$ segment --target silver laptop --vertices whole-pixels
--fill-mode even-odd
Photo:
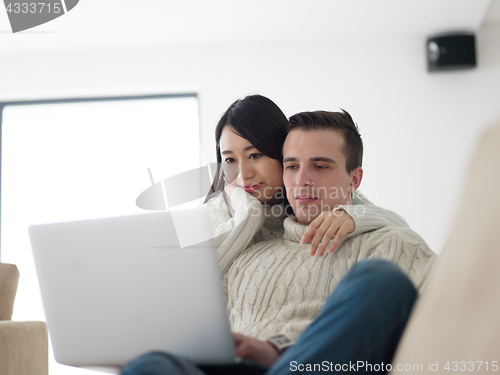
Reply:
[[[187,357],[200,364],[234,363],[235,354],[214,246],[209,240],[186,247],[180,246],[176,228],[175,212],[164,211],[137,215],[31,226],[29,232],[49,331],[56,361],[63,364],[75,366],[109,366],[120,367],[135,357],[148,351],[161,350]],[[183,233],[195,233],[211,230],[199,210],[179,212],[185,222],[191,222],[192,227]]]

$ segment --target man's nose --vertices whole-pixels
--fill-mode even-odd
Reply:
[[[313,186],[313,182],[312,177],[306,168],[300,168],[296,176],[296,186],[302,187],[309,186]]]

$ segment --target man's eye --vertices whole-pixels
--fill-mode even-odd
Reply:
[[[250,154],[249,158],[252,159],[257,159],[261,157],[263,155],[260,153],[254,153]]]
[[[284,168],[288,170],[292,170],[296,169],[296,166],[292,165],[289,165]]]
[[[316,169],[323,170],[327,169],[329,167],[317,165],[316,168]]]

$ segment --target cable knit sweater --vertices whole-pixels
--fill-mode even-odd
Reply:
[[[242,251],[223,275],[224,284],[228,294],[228,308],[232,330],[263,340],[282,334],[294,341],[316,316],[324,302],[342,277],[355,263],[363,259],[376,257],[391,261],[400,266],[417,286],[421,284],[436,255],[427,246],[421,237],[408,228],[389,226],[352,237],[344,241],[334,253],[329,253],[320,258],[309,256],[309,245],[300,245],[300,239],[308,227],[296,222],[294,218],[287,218],[284,223],[285,233],[282,239],[260,242]]]
[[[394,212],[377,207],[361,194],[355,192],[352,205],[341,206],[355,221],[355,230],[344,238],[334,253],[325,255],[321,258],[309,256],[309,244],[300,245],[300,239],[308,227],[296,222],[294,218],[285,218],[283,205],[270,206],[264,205],[242,189],[235,189],[229,197],[222,194],[207,203],[215,230],[215,240],[227,301],[232,330],[264,340],[276,335],[283,334],[294,341],[310,323],[343,275],[357,262],[365,258],[378,257],[392,261],[400,266],[419,287],[436,255],[427,246],[422,238],[408,228],[406,221]]]
[[[236,188],[230,195],[221,194],[206,204],[211,215],[214,232],[214,240],[221,269],[225,273],[232,261],[241,251],[258,242],[272,240],[283,237],[284,230],[283,223],[286,217],[283,204],[271,206],[261,204],[257,199],[240,188]],[[390,225],[398,227],[408,227],[406,221],[396,213],[376,206],[358,191],[353,194],[353,205],[338,206],[347,212],[353,219],[355,223],[355,231],[347,235],[345,239]]]

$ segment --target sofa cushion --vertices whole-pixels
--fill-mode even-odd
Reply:
[[[12,316],[13,309],[15,297],[17,290],[19,277],[19,273],[18,269],[16,265],[4,263],[0,263],[0,320],[10,320]]]
[[[493,371],[492,367],[495,360],[497,372],[500,365],[499,349],[500,345],[500,186],[500,126],[488,131],[482,138],[476,150],[467,174],[457,217],[449,238],[437,259],[422,289],[393,361],[393,366],[402,365],[423,365],[423,372],[446,373],[466,369],[473,372]],[[444,180],[442,191],[447,191]]]

